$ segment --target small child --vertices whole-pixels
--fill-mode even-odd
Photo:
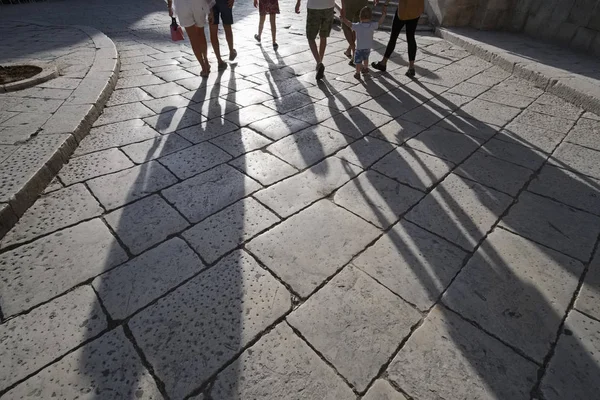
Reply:
[[[278,49],[278,45],[276,41],[276,15],[280,13],[278,0],[254,0],[254,7],[259,9],[259,18],[258,34],[254,35],[255,40],[260,43],[261,41],[261,37],[267,13],[268,15],[269,13],[271,30],[273,48],[276,50]]]
[[[353,23],[347,19],[345,15],[342,15],[342,21],[356,33],[356,48],[354,56],[354,62],[356,66],[356,71],[354,78],[360,80],[361,78],[360,71],[364,74],[369,73],[368,64],[368,60],[372,46],[374,32],[384,20],[386,16],[386,12],[384,10],[380,19],[378,22],[371,21],[372,17],[372,12],[370,7],[366,6],[360,10],[360,22],[356,23]]]

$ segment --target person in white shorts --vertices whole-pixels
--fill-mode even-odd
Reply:
[[[208,15],[209,23],[212,19],[211,7],[215,4],[215,0],[168,0],[169,15],[172,16],[176,11],[180,23],[185,29],[190,40],[194,53],[200,64],[202,69],[200,75],[207,78],[210,72],[210,67],[207,56],[207,43],[204,28]],[[173,1],[175,1],[175,10],[173,7]]]

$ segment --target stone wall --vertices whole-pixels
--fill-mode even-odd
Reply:
[[[449,26],[470,26],[478,29],[493,30],[506,30],[516,32],[524,32],[532,36],[553,41],[561,45],[592,54],[600,55],[600,0],[426,0],[426,11],[431,21],[436,25]]]

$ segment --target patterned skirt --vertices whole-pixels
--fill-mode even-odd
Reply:
[[[259,14],[261,15],[272,14],[279,14],[280,12],[279,7],[278,0],[259,0]]]

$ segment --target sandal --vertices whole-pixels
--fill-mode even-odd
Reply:
[[[259,34],[255,34],[254,36],[255,40],[259,43],[261,42],[261,40],[260,36],[257,35]]]
[[[381,63],[382,62],[372,62],[371,65],[374,69],[384,72],[386,71],[386,65]]]
[[[234,50],[231,51],[233,52],[231,52],[229,57],[230,61],[234,61],[237,56],[237,52],[234,48]]]
[[[406,73],[405,75],[408,77],[412,78],[415,77],[415,69],[413,68],[409,68]]]
[[[226,62],[220,62],[218,65],[218,69],[219,71],[223,71],[223,70],[227,69],[228,65]]]
[[[276,51],[278,49],[279,45],[277,43],[273,43],[273,49]]]
[[[355,73],[354,76],[355,79],[360,80],[361,80],[361,76],[360,73]]]
[[[204,78],[208,78],[209,74],[210,74],[210,70],[206,71],[201,71],[200,73],[200,77]]]

